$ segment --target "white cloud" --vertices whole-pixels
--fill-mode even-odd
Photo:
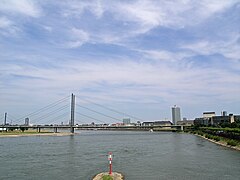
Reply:
[[[49,26],[43,26],[44,29],[49,32],[52,32],[53,28]]]
[[[181,51],[182,52],[173,52],[165,50],[160,50],[162,49],[156,50],[140,50],[134,49],[137,51],[143,54],[145,58],[158,61],[163,61],[172,62],[182,60],[185,58],[191,57],[193,54],[193,53]]]
[[[89,38],[90,40],[89,34],[81,29],[73,28],[72,28],[69,34],[70,34],[71,38],[70,37],[71,41],[67,43],[67,47],[72,48],[76,48],[81,46],[85,43],[88,42]]]
[[[79,60],[57,63],[57,67],[52,68],[38,67],[26,65],[19,65],[15,64],[10,66],[0,66],[0,72],[4,72],[2,79],[8,79],[8,84],[0,83],[1,88],[0,93],[5,94],[6,101],[10,103],[17,100],[9,100],[11,96],[34,97],[34,102],[41,102],[43,98],[46,105],[47,96],[56,96],[56,94],[67,94],[74,93],[89,97],[95,103],[97,98],[99,103],[104,103],[124,102],[128,108],[127,102],[136,103],[161,103],[160,107],[169,106],[169,104],[175,104],[184,105],[202,107],[209,103],[216,105],[220,102],[227,102],[232,103],[238,101],[240,88],[239,79],[239,74],[223,69],[209,67],[202,69],[201,67],[187,68],[182,68],[175,62],[165,63],[162,61],[157,61],[153,64],[146,61],[142,62],[135,62],[129,58],[124,61],[117,59],[112,59],[112,61],[101,61],[90,59]],[[11,73],[24,78],[15,78],[11,80]],[[18,99],[14,106],[16,106],[21,99]],[[41,56],[38,61],[41,61]]]
[[[14,23],[15,22],[13,22],[7,18],[5,17],[0,17],[0,34],[7,36],[10,35],[14,35],[19,31],[20,31]]]
[[[102,5],[102,1],[100,0],[88,1],[84,1],[72,0],[74,1],[66,2],[62,2],[62,7],[65,7],[62,12],[63,16],[67,17],[72,16],[81,16],[85,11],[89,11],[93,14],[98,18],[101,18],[104,12],[104,9]]]
[[[6,71],[11,72],[26,77],[38,77],[38,79],[34,78],[25,79],[13,82],[19,89],[23,89],[28,93],[34,93],[34,89],[45,89],[51,91],[58,91],[59,88],[62,91],[66,91],[70,89],[77,89],[80,91],[85,88],[102,89],[111,97],[117,95],[117,99],[138,99],[144,97],[149,99],[149,101],[154,100],[154,97],[160,97],[167,101],[172,101],[176,98],[181,99],[184,103],[184,99],[198,98],[207,101],[210,95],[218,96],[218,100],[229,99],[233,100],[236,98],[237,92],[240,88],[238,82],[239,76],[231,72],[220,69],[204,69],[195,67],[194,69],[182,69],[178,67],[160,63],[154,64],[146,63],[139,63],[130,61],[120,62],[115,61],[94,63],[77,61],[78,62],[70,62],[62,63],[59,69],[47,69],[23,67],[15,65]],[[5,68],[7,67],[2,67],[3,73]],[[225,83],[225,87],[221,85]],[[195,95],[202,95],[198,97]]]
[[[136,1],[138,2],[130,3],[119,3],[116,7],[115,5],[116,9],[111,10],[113,11],[117,10],[116,13],[118,19],[119,17],[119,20],[126,21],[135,22],[140,24],[143,26],[148,26],[152,27],[157,26],[161,23],[160,22],[164,15],[163,12],[159,11],[158,5],[157,7],[155,3],[148,1]]]
[[[62,1],[57,3],[57,12],[62,14],[62,22],[66,22],[66,28],[70,30],[73,26],[83,30],[89,35],[81,35],[79,36],[86,37],[70,41],[67,46],[72,48],[80,46],[87,41],[112,44],[123,44],[130,38],[147,33],[151,30],[158,27],[166,27],[176,29],[180,29],[184,27],[197,25],[210,17],[216,13],[221,12],[238,2],[233,0],[225,1],[192,1],[188,0],[160,1],[141,0],[131,1],[108,1],[104,0],[90,1],[83,1],[74,0],[70,1]],[[69,36],[69,34],[63,34],[59,36],[62,37]],[[68,24],[72,19],[75,22]],[[91,23],[86,23],[86,21],[91,21]],[[55,22],[57,27],[59,22]],[[90,25],[94,23],[94,26]],[[86,41],[85,38],[89,38]]]
[[[0,28],[4,28],[2,29],[7,28],[8,28],[13,24],[12,21],[11,21],[8,19],[4,17],[0,17]]]
[[[41,11],[39,7],[38,5],[37,7],[36,1],[26,0],[1,0],[0,3],[0,10],[4,12],[6,12],[12,14],[21,14],[33,17],[39,17],[41,15]]]
[[[101,18],[104,12],[104,10],[102,4],[100,0],[96,0],[98,1],[95,1],[95,5],[92,9],[92,10],[97,17],[100,18]]]
[[[223,43],[223,46],[220,48],[219,49],[220,53],[221,51],[223,55],[224,53],[224,56],[231,59],[240,60],[240,42],[238,42],[240,38],[240,33],[238,34],[237,34],[231,39],[227,42]],[[217,51],[217,47],[215,50]]]
[[[216,0],[214,1],[205,0],[201,1],[198,1],[197,4],[201,6],[198,11],[199,14],[202,14],[207,17],[211,15],[212,14],[223,11],[228,8],[237,3],[239,3],[239,0],[227,0],[229,1],[223,0]]]
[[[180,0],[172,1],[155,1],[139,0],[137,1],[122,2],[120,3],[118,2],[112,3],[112,6],[110,6],[105,10],[112,12],[113,16],[119,20],[125,22],[129,22],[136,23],[136,29],[134,29],[136,34],[141,33],[145,33],[154,28],[160,26],[174,28],[181,28],[185,26],[191,26],[200,23],[211,16],[216,13],[221,12],[230,7],[238,2],[234,0],[224,1],[225,0],[217,1],[194,1],[186,0],[178,1]]]
[[[239,60],[240,54],[240,45],[238,41],[238,39],[240,36],[239,34],[233,34],[235,35],[229,38],[229,39],[224,41],[220,39],[221,40],[216,41],[202,40],[191,43],[184,44],[180,47],[186,49],[187,49],[192,51],[198,55],[209,55],[214,54],[216,53],[221,54],[227,58],[235,60]]]
[[[194,43],[183,45],[182,48],[184,48],[192,50],[197,53],[203,55],[208,55],[212,53],[213,53],[214,46],[209,41],[205,40],[201,40],[199,41]]]

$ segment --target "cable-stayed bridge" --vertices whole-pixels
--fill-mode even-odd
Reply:
[[[89,100],[81,98],[73,94],[70,96],[68,96],[56,101],[33,112],[27,114],[18,118],[15,117],[9,114],[5,113],[3,123],[0,128],[11,129],[25,129],[30,128],[37,129],[38,133],[43,129],[50,128],[57,132],[59,128],[64,129],[70,129],[70,132],[73,134],[75,129],[89,129],[122,130],[148,130],[154,128],[159,128],[168,127],[183,130],[184,126],[180,125],[156,126],[141,126],[141,124],[136,124],[131,126],[117,125],[119,126],[111,125],[121,122],[123,117],[128,117],[135,121],[144,121],[142,119],[124,112],[122,112],[113,108],[105,106]],[[85,122],[89,122],[91,120],[93,123],[90,124]]]

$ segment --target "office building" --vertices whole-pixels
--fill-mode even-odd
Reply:
[[[203,112],[203,118],[213,118],[211,117],[216,116],[216,113],[214,112]]]
[[[227,116],[227,111],[222,111],[221,114],[221,116]]]
[[[175,105],[174,106],[173,108],[172,106],[172,121],[175,126],[177,123],[177,121],[181,121],[181,117],[180,108]]]
[[[229,124],[236,122],[240,122],[240,115],[236,115],[230,114],[228,115],[226,111],[222,111],[221,114],[221,116],[216,115],[216,113],[214,112],[205,112],[203,113],[203,117],[199,118],[195,118],[194,123],[194,125],[202,125],[209,126],[213,125],[216,126],[220,125],[224,123],[231,123]]]

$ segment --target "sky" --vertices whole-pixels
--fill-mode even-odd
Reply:
[[[70,0],[66,1],[44,0],[0,0],[0,117],[1,122],[6,111],[13,121],[61,99],[69,96],[74,92],[78,106],[76,111],[85,115],[77,118],[83,122],[90,123],[94,119],[87,119],[86,115],[108,123],[107,117],[101,117],[80,107],[83,106],[120,119],[131,115],[145,121],[154,120],[171,120],[171,106],[176,105],[181,108],[181,116],[190,119],[201,117],[204,111],[215,111],[219,116],[222,110],[235,114],[240,114],[240,0],[170,0],[123,0],[119,1],[103,0]],[[92,102],[126,113],[127,114],[116,114],[91,103]],[[65,102],[69,105],[70,97]],[[65,119],[69,119],[67,112]]]

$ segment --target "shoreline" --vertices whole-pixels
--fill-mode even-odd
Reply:
[[[22,133],[16,134],[7,134],[1,135],[0,133],[0,138],[3,137],[1,138],[8,137],[20,137],[35,136],[67,136],[77,134],[79,133],[60,132],[58,133],[51,132],[47,132],[45,133],[38,133],[30,134],[32,133],[27,134],[29,133],[21,134]]]
[[[230,148],[235,150],[240,151],[240,147],[239,146],[235,146],[227,145],[227,143],[219,141],[214,141],[216,140],[209,139],[203,136],[196,134],[192,134],[195,135],[202,138],[207,140],[218,145],[219,145]],[[189,133],[191,134],[193,133]]]

